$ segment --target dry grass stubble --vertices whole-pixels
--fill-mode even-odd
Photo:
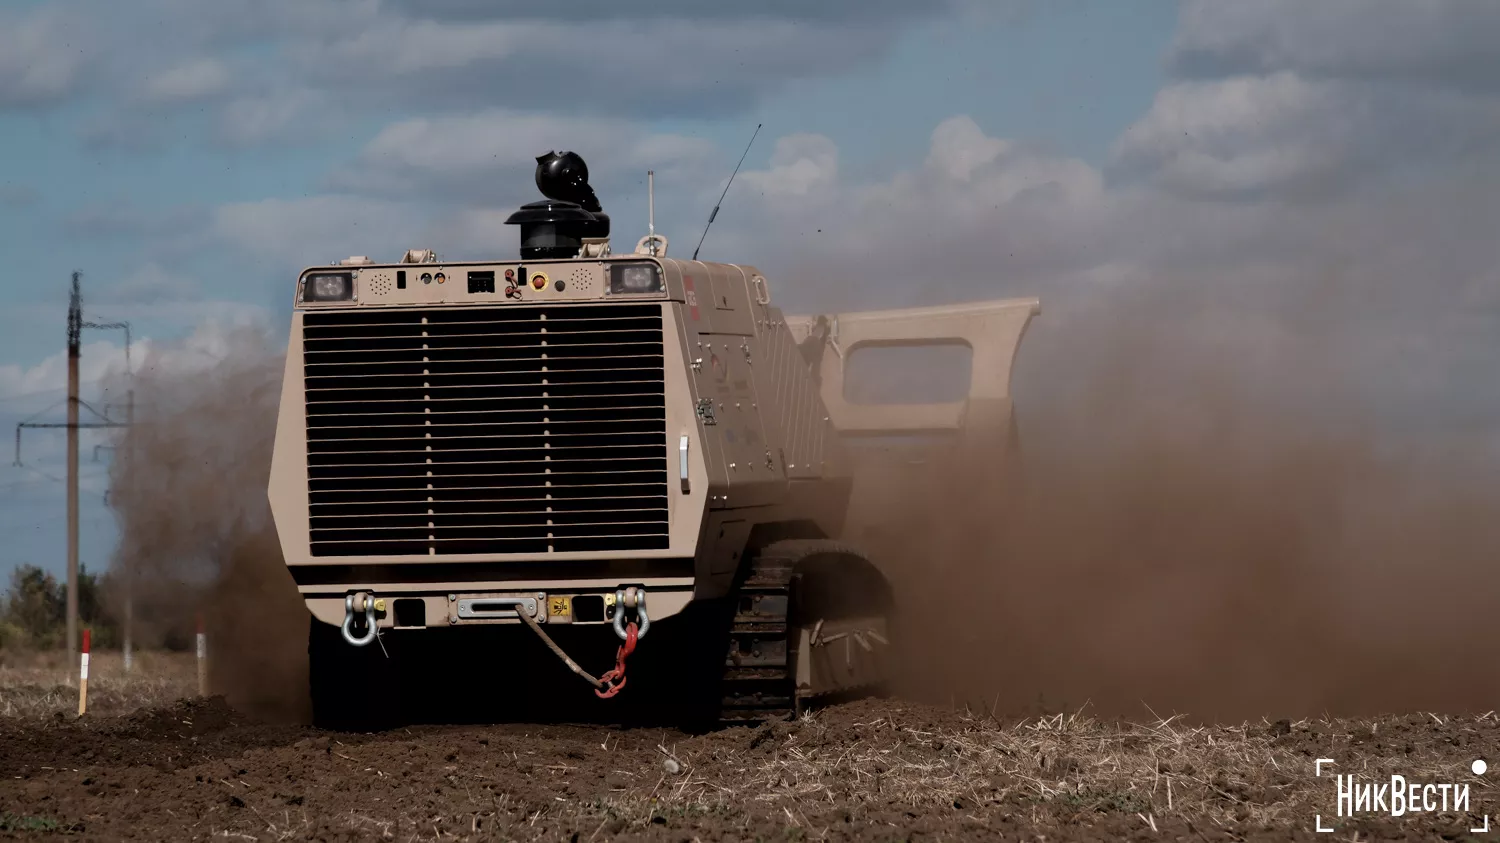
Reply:
[[[1363,780],[1398,773],[1411,780],[1470,784],[1470,811],[1433,814],[1435,822],[1479,824],[1491,791],[1468,769],[1472,754],[1493,743],[1500,727],[1492,713],[1463,719],[1424,714],[1362,720],[1322,719],[1188,727],[1175,718],[1139,723],[1101,720],[1078,711],[1006,722],[982,712],[934,718],[929,709],[860,704],[826,718],[815,715],[781,734],[766,757],[748,753],[721,758],[728,768],[699,786],[696,799],[709,802],[724,797],[807,813],[811,806],[902,806],[919,813],[948,808],[981,818],[992,811],[1047,826],[1103,814],[1131,814],[1155,831],[1156,820],[1172,819],[1217,828],[1306,827],[1316,813],[1331,818],[1335,811],[1335,790],[1330,778],[1314,776],[1315,757],[1333,757],[1344,772],[1358,771]]]
[[[118,652],[96,652],[91,654],[88,690],[88,712],[96,717],[118,716],[140,710],[165,707],[197,694],[196,661],[193,653],[149,652],[134,654],[132,672],[125,673],[122,654]],[[0,717],[28,718],[57,715],[76,716],[78,700],[78,659],[57,651],[20,654],[8,652],[0,663]]]

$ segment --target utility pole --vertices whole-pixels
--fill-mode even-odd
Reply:
[[[75,271],[72,275],[67,321],[68,387],[66,424],[23,422],[17,425],[16,438],[15,465],[21,466],[21,432],[23,428],[66,428],[67,434],[67,608],[66,643],[69,653],[78,652],[78,597],[79,525],[78,474],[79,464],[78,431],[83,428],[119,428],[127,425],[108,420],[79,399],[79,364],[81,333],[83,326],[80,285],[81,272]],[[79,421],[79,406],[83,406],[103,421],[83,423]]]
[[[78,652],[78,533],[79,527],[78,474],[79,465],[78,438],[79,363],[82,322],[80,280],[81,272],[73,271],[67,319],[67,369],[68,377],[67,422],[67,619],[66,630],[67,652],[71,654]]]
[[[81,327],[105,330],[123,330],[125,339],[125,357],[127,386],[126,419],[125,425],[128,427],[134,424],[134,383],[131,362],[131,329],[129,323],[124,321],[103,323],[83,322]],[[127,569],[124,573],[125,583],[123,631],[123,665],[125,673],[131,672],[133,664],[132,631],[133,623],[133,583],[134,571]],[[126,468],[125,477],[131,477],[133,468],[133,443],[129,439],[125,450]]]

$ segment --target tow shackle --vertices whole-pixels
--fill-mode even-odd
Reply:
[[[354,600],[356,595],[352,593],[346,596],[346,614],[342,626],[342,635],[349,644],[358,647],[366,646],[374,640],[377,634],[377,627],[375,601],[371,595],[360,592],[359,596],[363,598],[363,613],[365,620],[365,634],[357,639],[353,634],[352,629],[356,615]]]
[[[639,621],[639,625],[636,636],[638,640],[647,634],[650,624],[646,603],[646,592],[644,588],[633,586],[629,588],[617,590],[615,594],[615,611],[613,621],[614,630],[621,641],[627,640],[627,633],[624,626],[624,619],[625,611],[628,606],[635,608]]]

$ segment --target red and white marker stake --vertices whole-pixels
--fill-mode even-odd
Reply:
[[[199,696],[206,696],[206,637],[203,618],[200,612],[197,616],[196,649],[198,685]]]
[[[80,674],[78,714],[81,718],[86,712],[87,685],[90,653],[90,642],[91,634],[89,629],[84,628],[82,638],[82,647],[80,667]]]

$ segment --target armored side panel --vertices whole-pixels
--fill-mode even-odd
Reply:
[[[752,266],[742,266],[664,259],[669,289],[681,289],[685,350],[695,386],[694,400],[711,479],[707,540],[725,545],[711,552],[712,562],[700,572],[699,595],[716,596],[725,593],[739,561],[738,547],[757,525],[807,525],[800,537],[836,534],[841,529],[851,489],[847,455],[836,435],[811,371],[779,309],[771,305],[767,280]]]
[[[851,461],[854,485],[845,537],[873,548],[883,545],[891,515],[908,509],[902,498],[942,482],[962,483],[970,494],[992,494],[1013,479],[1018,440],[1010,388],[1015,356],[1026,329],[1041,307],[1035,297],[956,305],[790,317],[785,320],[794,336],[817,352],[815,363],[822,398],[840,438],[854,446]],[[863,348],[928,346],[960,345],[970,349],[970,377],[965,397],[943,403],[863,404],[852,401],[845,392],[850,360]]]

